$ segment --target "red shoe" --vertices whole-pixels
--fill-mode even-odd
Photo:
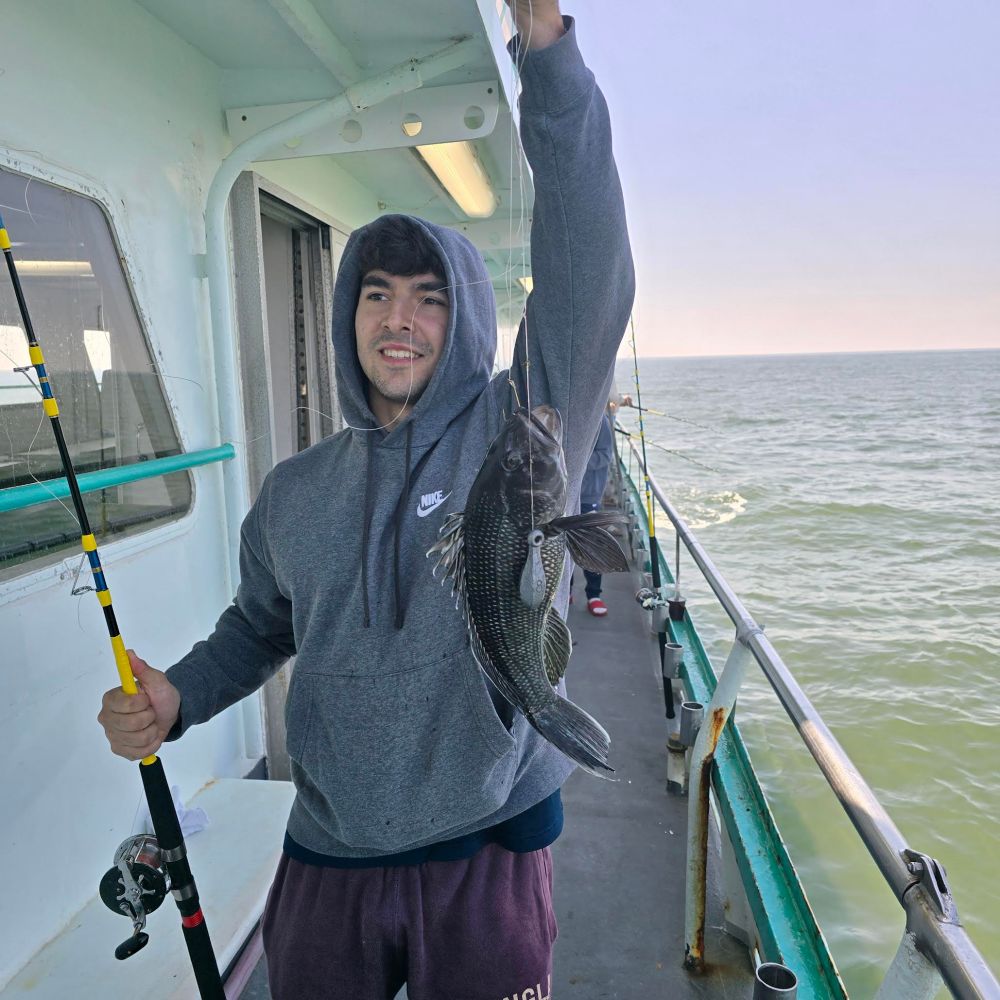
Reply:
[[[605,603],[599,598],[590,598],[587,603],[589,612],[596,617],[603,617],[608,613],[608,609]]]

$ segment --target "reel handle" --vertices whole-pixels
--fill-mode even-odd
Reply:
[[[138,930],[134,935],[119,945],[115,950],[115,957],[119,960],[124,960],[130,957],[145,947],[149,940],[149,934]]]

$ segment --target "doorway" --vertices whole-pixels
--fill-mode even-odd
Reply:
[[[245,451],[250,497],[254,500],[271,468],[341,429],[341,419],[336,400],[332,345],[330,335],[333,280],[347,237],[346,231],[287,192],[279,190],[251,171],[238,178],[230,198],[235,278],[235,295],[245,430]],[[258,746],[259,721],[249,709],[246,726],[248,757],[266,756],[268,777],[287,781],[290,775],[285,736],[284,708],[292,666],[290,661],[263,687],[264,746]]]

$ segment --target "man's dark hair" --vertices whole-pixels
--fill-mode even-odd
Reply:
[[[390,274],[405,277],[429,272],[445,283],[445,269],[429,237],[418,224],[399,216],[384,219],[364,236],[358,250],[362,277],[374,270],[382,270]]]

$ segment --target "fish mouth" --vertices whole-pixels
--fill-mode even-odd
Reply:
[[[514,415],[520,419],[527,427],[533,427],[548,441],[561,447],[561,432],[562,428],[561,417],[556,409],[547,405],[541,405],[529,411],[525,406],[516,410]],[[551,427],[539,414],[541,413],[551,421]]]
[[[544,436],[555,442],[556,438],[534,413],[530,413],[529,418],[532,424],[538,429],[539,429]]]

